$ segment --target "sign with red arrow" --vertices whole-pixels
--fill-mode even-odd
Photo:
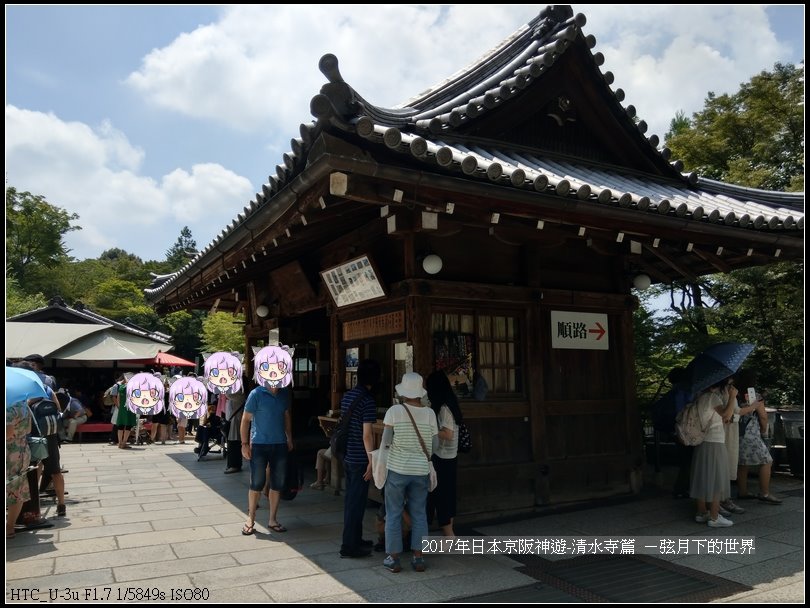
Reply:
[[[609,350],[609,327],[607,314],[590,313],[566,311],[551,311],[551,338],[552,348],[569,349]]]

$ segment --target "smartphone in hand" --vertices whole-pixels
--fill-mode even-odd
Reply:
[[[747,390],[747,396],[748,404],[751,405],[755,404],[757,400],[756,397],[756,392],[754,388],[755,387],[749,387]]]

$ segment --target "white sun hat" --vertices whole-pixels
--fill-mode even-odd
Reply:
[[[426,396],[427,392],[423,386],[423,379],[420,374],[413,372],[408,372],[403,375],[401,383],[395,386],[396,393],[405,398],[409,398],[420,399]]]

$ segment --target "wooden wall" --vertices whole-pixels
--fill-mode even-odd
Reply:
[[[482,314],[510,314],[518,320],[521,336],[519,347],[521,376],[517,393],[492,395],[482,402],[464,398],[460,403],[472,435],[474,451],[459,456],[459,515],[479,515],[529,509],[538,504],[630,492],[630,474],[640,454],[641,442],[635,431],[638,419],[633,396],[632,298],[621,290],[625,282],[621,258],[598,253],[582,239],[559,241],[559,233],[533,241],[509,242],[486,227],[466,226],[441,234],[411,233],[381,238],[350,255],[368,253],[374,256],[388,294],[387,299],[332,311],[332,338],[339,351],[333,355],[333,379],[342,377],[341,323],[382,314],[394,309],[405,310],[405,334],[370,338],[367,342],[391,344],[406,340],[414,346],[414,369],[426,377],[434,368],[432,314],[459,309]],[[551,349],[551,311],[602,313],[608,315],[609,350]],[[429,277],[421,268],[419,256],[434,252],[443,258],[441,274]]]

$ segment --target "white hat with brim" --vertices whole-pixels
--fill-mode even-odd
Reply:
[[[403,375],[401,383],[395,386],[396,393],[405,398],[420,399],[428,394],[423,386],[423,380],[420,374],[413,372],[408,372]]]

